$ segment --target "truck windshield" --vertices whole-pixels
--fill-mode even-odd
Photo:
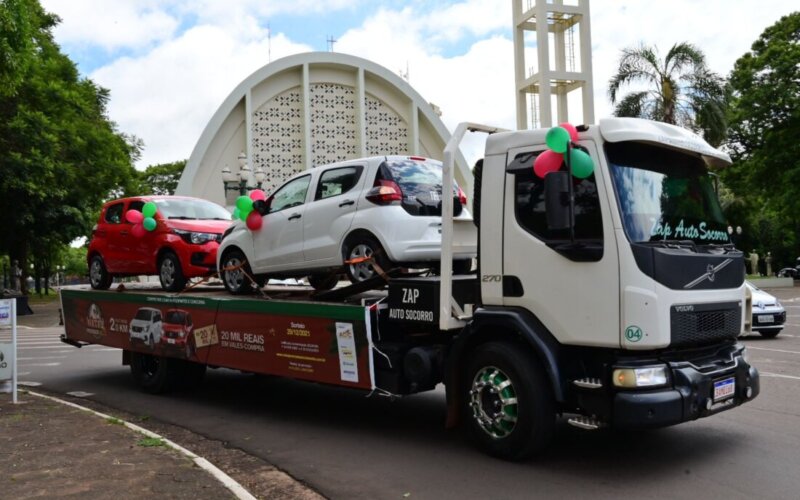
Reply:
[[[730,242],[726,223],[711,180],[704,162],[699,158],[682,152],[647,144],[631,142],[607,143],[605,147],[626,233],[631,242],[688,241],[701,245],[712,244],[726,244]]]

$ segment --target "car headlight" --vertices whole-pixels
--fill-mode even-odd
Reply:
[[[202,244],[206,243],[210,241],[216,241],[220,235],[213,233],[196,232],[178,229],[173,229],[173,232],[181,237],[185,242],[193,244]]]
[[[627,388],[634,388],[662,386],[667,384],[667,368],[664,364],[657,366],[648,366],[632,368],[615,368],[613,372],[613,384],[618,387]]]

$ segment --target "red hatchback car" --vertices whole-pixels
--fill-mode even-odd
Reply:
[[[174,292],[182,290],[189,278],[208,275],[215,270],[217,250],[222,234],[231,222],[231,214],[224,208],[209,201],[190,197],[168,196],[142,196],[115,200],[107,203],[103,206],[98,222],[94,228],[87,256],[91,286],[96,289],[108,289],[115,276],[158,275],[163,289]],[[135,236],[132,231],[133,225],[126,220],[125,213],[130,210],[140,210],[147,201],[157,205],[156,228],[140,237]]]

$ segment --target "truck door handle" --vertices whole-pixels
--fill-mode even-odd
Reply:
[[[352,200],[346,200],[344,201],[338,205],[339,207],[350,206],[355,204],[356,203]]]
[[[288,217],[288,220],[298,219],[302,217],[303,216],[299,213],[294,213]]]

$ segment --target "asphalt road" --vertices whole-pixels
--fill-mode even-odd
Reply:
[[[761,395],[751,403],[715,416],[670,428],[646,432],[582,431],[561,423],[555,443],[543,457],[524,463],[508,463],[487,457],[472,448],[458,432],[444,431],[444,395],[442,390],[395,401],[310,384],[247,375],[228,370],[210,370],[202,390],[165,396],[145,395],[136,389],[118,350],[95,346],[76,349],[57,342],[61,328],[20,328],[20,381],[41,383],[47,389],[63,393],[80,391],[91,394],[86,397],[119,409],[176,424],[260,456],[332,499],[589,498],[593,499],[664,498],[788,499],[800,496],[800,288],[768,290],[779,297],[788,311],[787,328],[771,341],[755,336],[743,339],[761,375]]]

